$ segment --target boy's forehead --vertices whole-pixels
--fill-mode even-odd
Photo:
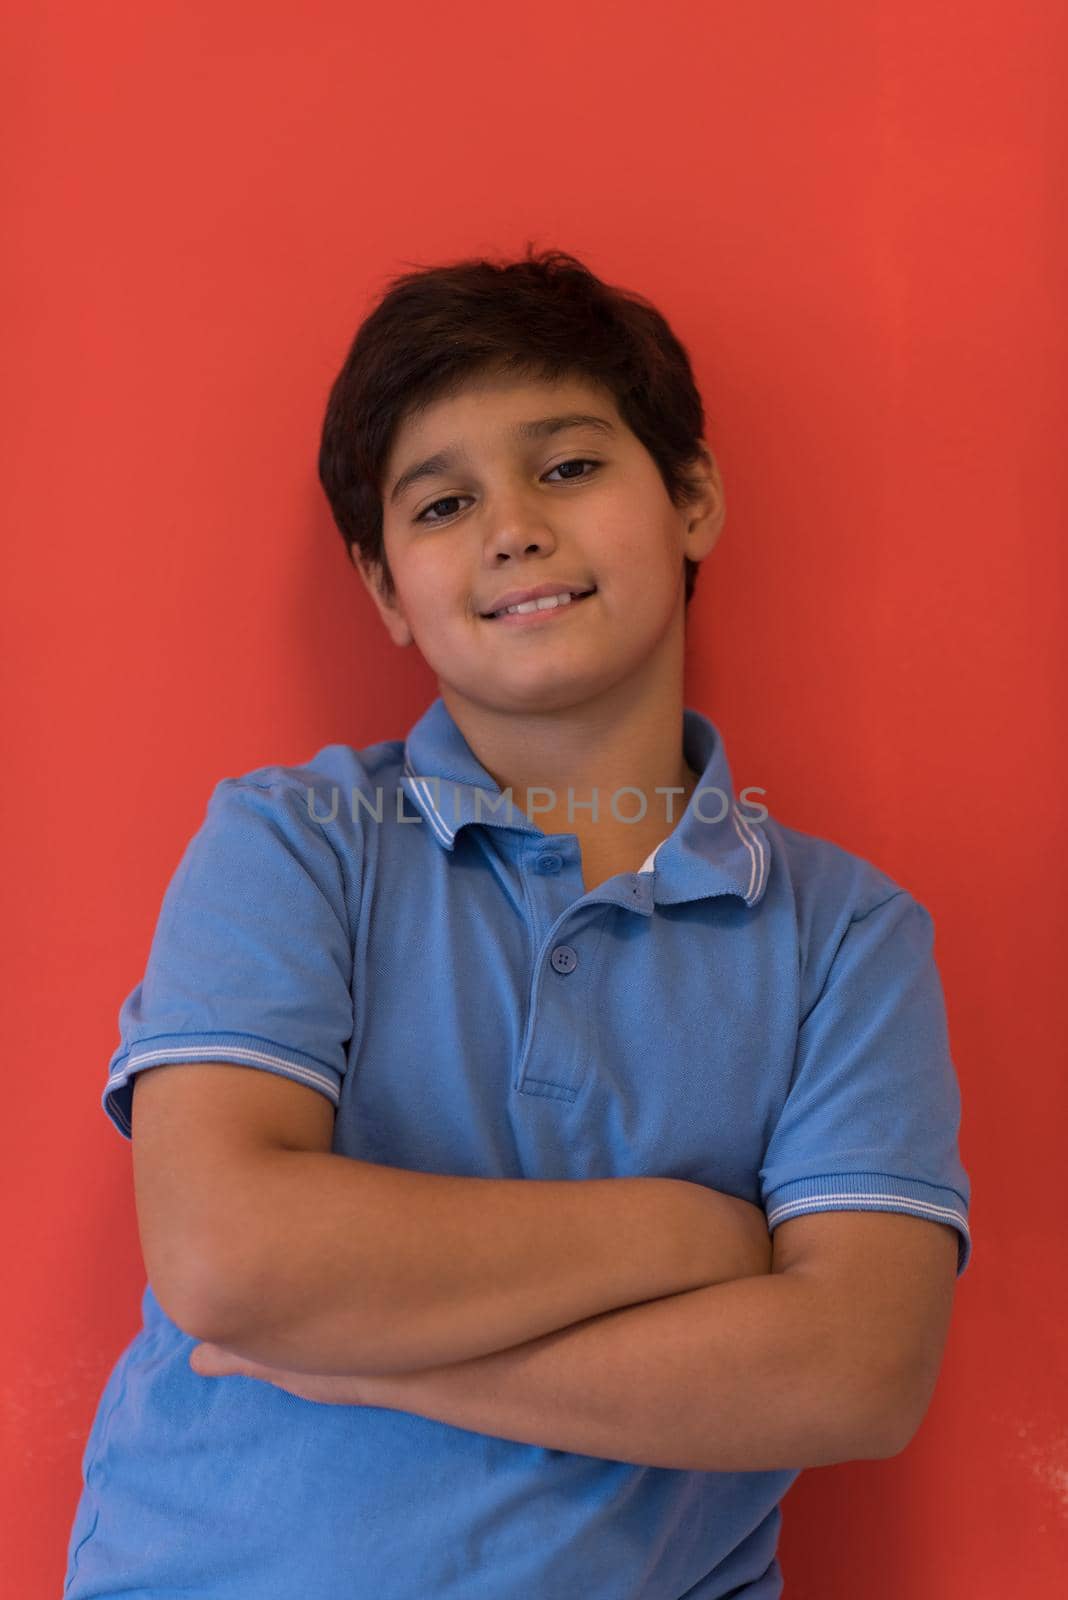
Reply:
[[[395,429],[389,460],[390,470],[403,465],[401,457],[425,444],[433,448],[464,442],[468,436],[509,439],[509,431],[519,422],[533,422],[549,416],[570,413],[600,417],[619,433],[625,429],[610,389],[591,380],[573,377],[552,381],[504,376],[467,379],[458,389],[425,403],[403,416]]]

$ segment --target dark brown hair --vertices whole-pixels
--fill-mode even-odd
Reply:
[[[378,577],[387,601],[395,595],[383,541],[383,480],[392,441],[400,422],[435,400],[457,393],[466,381],[492,375],[546,381],[575,377],[600,384],[612,393],[620,416],[654,458],[671,501],[679,509],[698,500],[703,478],[692,474],[704,433],[704,410],[686,351],[661,314],[643,296],[604,284],[575,257],[557,249],[535,252],[528,241],[524,258],[500,263],[477,257],[435,267],[422,267],[389,280],[388,291],[361,324],[328,396],[318,462],[320,480],[352,561],[354,548]],[[692,598],[699,563],[685,557],[685,604]]]

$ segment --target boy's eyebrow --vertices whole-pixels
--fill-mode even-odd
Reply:
[[[613,436],[617,432],[611,422],[597,415],[581,413],[568,413],[517,423],[510,432],[519,439],[543,439],[564,430],[581,426],[593,427]],[[465,457],[462,451],[454,447],[444,449],[406,469],[398,478],[390,495],[390,503],[394,504],[412,484],[421,479],[443,473],[461,462]]]

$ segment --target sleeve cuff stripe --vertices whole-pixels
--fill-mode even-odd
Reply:
[[[769,1228],[792,1214],[799,1213],[814,1207],[821,1208],[828,1201],[839,1203],[845,1208],[852,1208],[858,1201],[875,1208],[905,1210],[958,1226],[970,1237],[967,1220],[961,1212],[951,1207],[942,1206],[887,1191],[828,1191],[776,1205],[767,1215]]]
[[[124,1088],[137,1070],[167,1062],[198,1061],[214,1061],[253,1065],[277,1071],[282,1075],[316,1088],[325,1094],[336,1107],[341,1097],[336,1082],[326,1071],[313,1069],[284,1057],[248,1047],[224,1044],[208,1045],[184,1045],[141,1051],[133,1050],[107,1081],[104,1093],[106,1102],[118,1089]],[[127,1135],[132,1135],[132,1126],[116,1099],[110,1099],[110,1106]]]
[[[972,1251],[972,1240],[967,1219],[960,1209],[938,1205],[892,1191],[829,1191],[810,1193],[801,1198],[779,1204],[766,1214],[769,1233],[778,1224],[791,1217],[813,1212],[833,1210],[862,1210],[871,1209],[901,1212],[948,1224],[956,1229],[958,1234],[957,1277],[962,1274],[970,1262]]]

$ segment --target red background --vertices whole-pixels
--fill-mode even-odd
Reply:
[[[99,1108],[121,1000],[142,974],[163,891],[218,779],[266,762],[303,762],[323,743],[402,737],[437,689],[416,652],[393,649],[345,555],[314,472],[325,393],[360,319],[402,265],[553,245],[657,303],[691,351],[728,497],[728,524],[690,606],[687,698],[723,728],[737,785],[763,785],[775,816],[872,859],[932,910],[963,1099],[962,1154],[973,1183],[974,1262],[959,1288],[942,1376],[922,1430],[902,1457],[808,1471],[786,1498],[781,1554],[789,1600],[978,1600],[1059,1595],[1068,1549],[1064,1248],[1058,1200],[1067,1126],[1065,1095],[1064,665],[1066,9],[1053,3],[779,3],[545,4],[513,13],[489,3],[369,8],[340,4],[16,3],[8,6],[4,109],[4,562],[7,1076],[2,1168],[8,1314],[4,1321],[3,1578],[19,1600],[57,1600],[86,1438],[105,1378],[137,1327],[143,1281],[128,1147]]]

